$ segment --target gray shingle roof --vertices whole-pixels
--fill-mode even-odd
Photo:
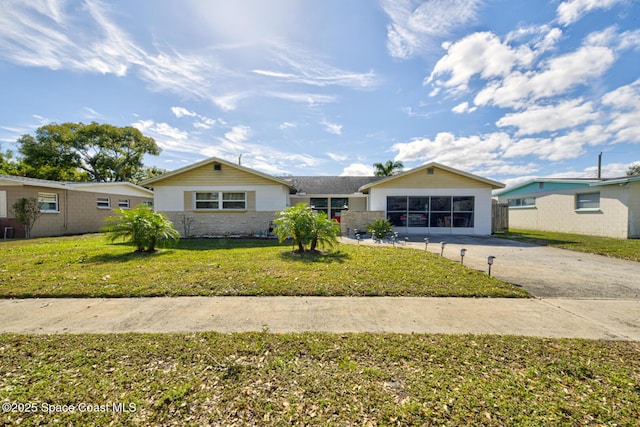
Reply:
[[[290,182],[298,190],[298,194],[303,193],[308,195],[317,194],[350,194],[357,193],[359,188],[364,185],[380,180],[385,177],[373,176],[295,176],[291,177],[286,177],[285,180]]]

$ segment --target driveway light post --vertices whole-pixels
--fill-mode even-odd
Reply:
[[[356,234],[356,238],[358,243],[358,247],[360,244],[360,234]]]
[[[443,256],[443,252],[446,245],[446,242],[443,241],[440,243],[441,247],[441,251],[440,255]]]
[[[408,244],[409,238],[407,237],[404,238],[405,242],[405,246]]]
[[[460,250],[461,261],[461,265],[463,265],[464,257],[466,253],[467,250],[463,248],[463,249]]]
[[[429,242],[429,238],[424,238],[425,246],[425,252],[427,251]]]
[[[491,276],[491,266],[493,265],[494,259],[497,257],[493,256],[488,256],[487,262],[488,264],[488,275]]]

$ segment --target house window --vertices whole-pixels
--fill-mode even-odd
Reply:
[[[600,192],[595,193],[577,194],[576,197],[576,210],[591,210],[600,208]]]
[[[468,227],[474,227],[474,206],[475,198],[471,196],[431,196],[388,196],[387,201],[387,217],[395,227],[430,227],[435,228]]]
[[[97,208],[100,209],[109,209],[110,207],[110,198],[106,197],[98,197],[97,200]]]
[[[474,227],[474,204],[475,198],[472,196],[466,196],[462,197],[453,197],[453,227]]]
[[[153,207],[153,202],[151,201],[142,201],[141,205],[146,206]]]
[[[242,192],[238,192],[228,193],[224,192],[226,193],[222,193],[222,197],[223,203],[222,209],[226,210],[229,209],[229,210],[246,209],[246,193]]]
[[[6,191],[0,191],[0,218],[6,218],[7,216],[7,202]]]
[[[195,192],[195,209],[219,209],[219,196],[218,192]]]
[[[119,199],[118,202],[118,207],[121,209],[129,209],[130,207],[130,201],[127,199]]]
[[[394,226],[401,227],[407,225],[407,209],[408,197],[404,196],[387,196],[387,216],[390,221]]]
[[[59,212],[58,207],[58,193],[38,193],[38,200],[40,211],[44,213],[51,212],[55,212],[55,213]]]
[[[310,201],[310,205],[313,210],[318,211],[322,211],[326,214],[329,215],[329,199],[327,198],[311,198]]]
[[[198,210],[246,210],[246,192],[195,192],[195,209]]]
[[[518,208],[535,207],[535,198],[517,198],[515,199],[509,199],[508,202],[510,208]]]
[[[348,204],[348,198],[331,198],[330,205],[331,205],[330,218],[340,220],[342,212]]]

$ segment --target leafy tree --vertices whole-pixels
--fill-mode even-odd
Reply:
[[[333,246],[337,241],[337,237],[340,232],[339,224],[333,220],[328,218],[326,213],[322,212],[315,212],[305,203],[300,203],[293,207],[289,207],[279,213],[279,217],[274,222],[274,232],[281,242],[290,237],[293,239],[294,243],[298,248],[299,253],[305,252],[305,246],[310,245],[310,251],[315,251],[318,245],[324,245]]]
[[[132,182],[137,183],[143,180],[155,177],[163,174],[169,171],[165,170],[167,169],[160,168],[156,166],[143,166],[132,178]]]
[[[12,151],[8,150],[5,152],[0,151],[0,174],[11,175],[16,175],[17,173],[18,166],[13,160],[13,155]]]
[[[38,218],[42,215],[39,204],[38,199],[32,197],[30,198],[20,198],[12,205],[12,209],[17,221],[24,226],[25,236],[27,239],[31,237],[31,231]]]
[[[627,171],[627,176],[636,176],[640,175],[640,162],[639,164],[635,164],[630,166]]]
[[[110,234],[108,239],[112,242],[120,238],[127,239],[136,246],[136,252],[154,252],[157,246],[162,247],[171,245],[178,242],[180,238],[180,234],[175,229],[172,222],[162,213],[154,211],[150,206],[142,205],[138,205],[134,209],[128,210],[121,209],[117,211],[118,215],[106,218],[107,225],[101,230]]]
[[[388,219],[376,218],[374,222],[368,225],[368,231],[373,233],[376,238],[382,239],[384,238],[393,231],[393,225]]]
[[[373,165],[375,169],[374,176],[390,176],[395,175],[401,172],[404,167],[403,163],[400,161],[396,161],[388,160],[385,164],[379,163],[374,163]]]
[[[60,124],[50,124],[38,128],[34,137],[30,135],[23,135],[18,141],[20,152],[23,156],[22,160],[26,166],[26,175],[31,177],[67,181],[87,181],[108,182],[131,181],[143,168],[143,158],[145,154],[158,155],[161,151],[152,138],[143,136],[139,130],[132,127],[121,127],[93,122],[89,124],[67,122]]]

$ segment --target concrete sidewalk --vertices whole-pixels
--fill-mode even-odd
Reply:
[[[78,299],[69,298],[0,300],[0,332],[47,334],[61,333],[174,332],[210,331],[230,332],[259,331],[265,328],[272,332],[291,332],[318,331],[339,333],[352,332],[374,332],[471,334],[501,334],[531,336],[623,340],[640,341],[640,300],[501,299],[390,297],[159,297],[158,298]]]

